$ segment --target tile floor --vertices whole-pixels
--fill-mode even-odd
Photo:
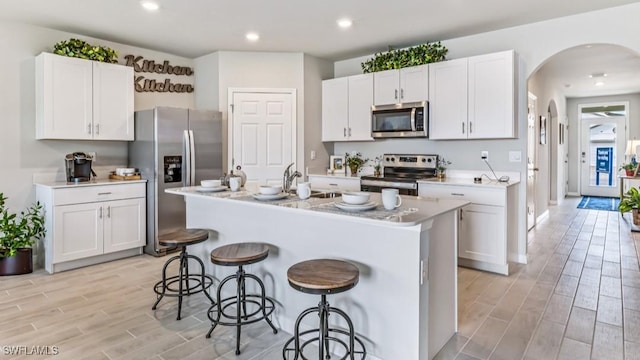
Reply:
[[[640,243],[640,234],[631,233],[627,222],[617,212],[575,210],[579,197],[550,209],[550,216],[529,233],[529,265],[515,267],[513,274],[508,277],[462,268],[459,272],[459,332],[435,358],[443,359],[640,359],[640,274],[634,241]],[[204,297],[193,297],[184,302],[182,321],[175,321],[176,303],[164,300],[156,312],[150,310],[154,297],[150,287],[158,280],[159,270],[166,259],[142,256],[47,276],[42,270],[26,276],[0,278],[0,359],[43,359],[48,357],[22,354],[10,356],[5,346],[36,346],[55,345],[59,354],[50,358],[59,359],[151,359],[280,360],[282,343],[291,335],[281,331],[275,336],[265,323],[254,324],[243,331],[242,355],[234,356],[235,337],[231,327],[217,327],[211,340],[204,337],[209,327]]]

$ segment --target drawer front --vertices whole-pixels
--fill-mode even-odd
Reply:
[[[326,189],[344,191],[360,191],[360,179],[355,177],[351,179],[347,178],[330,177],[316,176],[309,176],[309,180],[313,189]]]
[[[134,184],[118,184],[110,185],[88,186],[58,189],[54,189],[54,206],[82,203],[107,201],[114,200],[131,198],[144,197],[146,193],[146,183],[136,183]]]
[[[458,199],[468,201],[472,203],[478,204],[498,206],[506,206],[506,189],[485,189],[477,187],[454,186],[446,185],[428,185],[420,183],[418,188],[419,190],[419,196],[429,198]]]

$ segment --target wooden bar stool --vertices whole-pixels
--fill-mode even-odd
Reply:
[[[337,343],[344,348],[345,354],[340,360],[348,359],[354,360],[356,353],[361,360],[366,358],[366,350],[363,343],[355,335],[353,324],[349,316],[340,309],[330,306],[326,299],[327,295],[343,292],[355,287],[359,280],[359,269],[354,265],[346,261],[327,259],[316,259],[300,262],[290,267],[287,272],[289,284],[295,289],[305,293],[321,295],[321,300],[318,306],[306,309],[299,315],[295,323],[294,336],[287,341],[283,348],[283,358],[287,359],[288,352],[294,352],[294,359],[308,360],[303,354],[304,347],[316,341],[318,342],[319,352],[318,359],[330,358],[329,342]],[[319,328],[304,331],[300,332],[300,324],[304,317],[312,313],[317,313],[319,317]],[[340,315],[348,325],[348,331],[329,327],[328,318],[333,313]],[[316,334],[316,336],[308,339],[301,343],[300,337],[308,334]],[[356,350],[355,346],[356,342],[361,350]],[[294,341],[294,348],[288,347]],[[343,337],[337,337],[340,333]]]
[[[159,235],[158,240],[159,244],[164,246],[181,248],[180,254],[171,258],[165,263],[162,273],[162,280],[155,284],[154,290],[157,295],[157,300],[151,310],[156,310],[158,304],[162,299],[165,296],[178,298],[178,311],[177,320],[181,320],[182,297],[202,292],[207,296],[213,305],[214,301],[206,290],[213,284],[213,278],[205,274],[204,264],[201,259],[196,256],[187,253],[187,246],[199,243],[208,239],[209,235],[208,230],[202,229],[180,229],[170,233]],[[179,259],[179,268],[178,275],[167,277],[167,269],[170,264]],[[200,264],[200,273],[193,274],[189,272],[188,259],[192,259]]]
[[[211,260],[213,264],[224,266],[238,266],[237,272],[224,278],[218,286],[216,301],[209,309],[208,316],[213,324],[205,337],[210,338],[213,331],[218,324],[226,326],[236,326],[236,355],[240,355],[241,326],[265,320],[276,334],[277,330],[268,317],[275,310],[274,301],[266,296],[263,282],[256,276],[245,272],[242,266],[260,262],[268,257],[269,249],[265,244],[257,243],[238,243],[223,246],[215,249],[211,252]],[[221,299],[221,292],[224,285],[232,280],[236,281],[236,295]],[[246,294],[245,279],[253,279],[260,286],[260,294]],[[255,308],[249,313],[247,309],[247,304],[253,304]],[[235,306],[235,313],[229,312],[231,306]],[[229,321],[224,320],[223,318],[229,319]]]

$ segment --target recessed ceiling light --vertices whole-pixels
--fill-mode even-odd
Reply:
[[[352,26],[352,20],[347,18],[342,18],[344,19],[339,19],[337,22],[338,26],[342,28],[348,28]]]
[[[600,81],[597,82],[593,85],[598,86],[603,86],[604,84],[604,82]]]
[[[141,6],[146,10],[151,11],[155,11],[159,9],[159,5],[155,2],[147,0],[144,0],[140,2]]]
[[[246,39],[254,42],[259,40],[259,34],[254,32],[250,32],[246,34]]]
[[[607,77],[607,73],[594,73],[589,75],[589,78],[594,78]]]

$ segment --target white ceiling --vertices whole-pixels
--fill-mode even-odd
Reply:
[[[220,50],[301,52],[334,61],[388,50],[389,46],[396,48],[447,39],[636,2],[629,0],[591,0],[569,1],[547,0],[403,0],[390,1],[376,0],[326,0],[320,1],[298,0],[157,0],[161,9],[152,14],[142,9],[138,0],[0,0],[0,20],[22,22],[193,58]],[[612,90],[615,69],[621,69],[620,78],[640,84],[637,77],[638,56],[619,49],[591,50],[584,48],[561,54],[551,59],[548,70],[560,84],[572,84],[567,90],[568,96],[584,96],[579,89],[585,88],[584,73],[605,72],[611,74],[606,88],[608,95]],[[353,19],[353,28],[346,30],[338,29],[336,21],[344,16]],[[243,37],[249,30],[260,33],[260,40],[252,44]],[[636,71],[630,72],[629,66],[635,67]]]

